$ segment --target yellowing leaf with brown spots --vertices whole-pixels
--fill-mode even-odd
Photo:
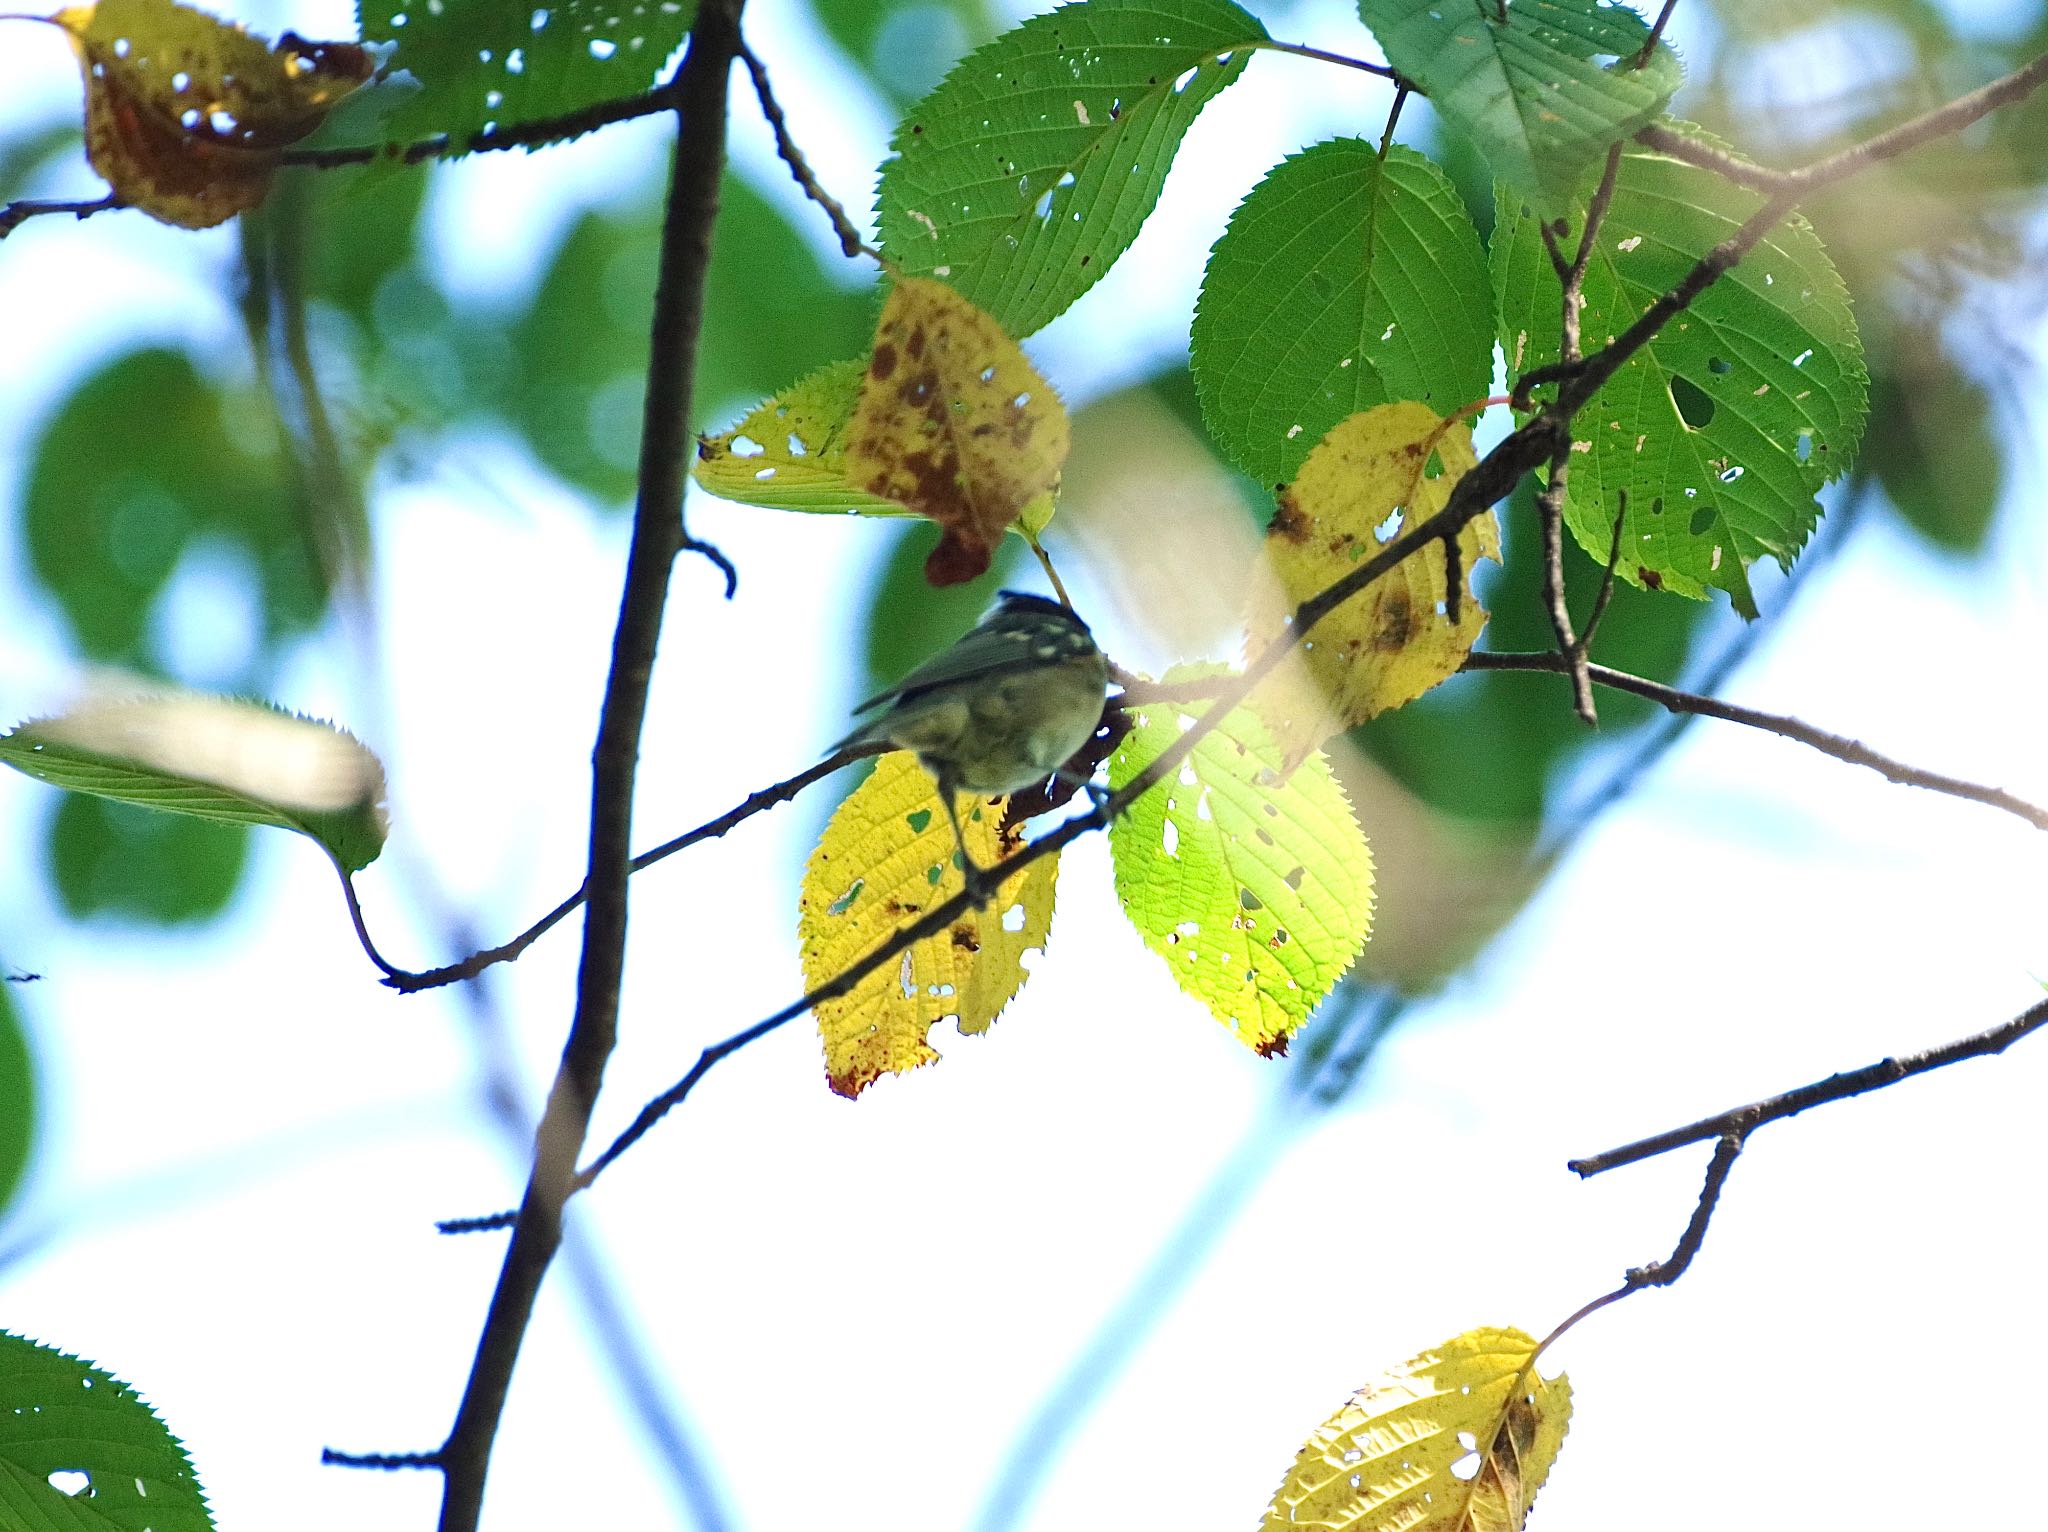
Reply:
[[[1027,975],[1024,953],[1045,948],[1058,873],[1056,855],[1043,858],[1009,879],[985,909],[965,913],[944,932],[916,944],[844,995],[816,1008],[831,1089],[851,1098],[884,1073],[903,1073],[940,1057],[926,1040],[932,1025],[951,1018],[963,1034],[982,1033],[1020,989]],[[962,887],[955,842],[932,779],[909,752],[891,752],[835,812],[807,865],[799,898],[801,954],[807,988],[817,988]],[[1022,834],[1000,830],[1008,799],[963,799],[962,829],[975,862],[986,867],[1018,848]]]
[[[100,0],[100,4],[69,7],[46,19],[66,32],[80,61],[86,89],[85,139],[89,161],[122,200],[169,224],[195,229],[209,227],[261,203],[284,148],[314,131],[333,105],[368,79],[374,65],[366,50],[349,43],[310,43],[287,32],[274,48],[238,27],[171,0]]]
[[[1491,510],[1469,522],[1457,538],[1462,592],[1456,624],[1449,618],[1444,550],[1440,542],[1411,557],[1324,618],[1253,700],[1282,747],[1290,771],[1325,739],[1420,695],[1460,669],[1487,617],[1471,591],[1471,575],[1479,558],[1500,559],[1498,519]],[[1466,425],[1445,422],[1421,404],[1400,401],[1355,414],[1330,431],[1305,459],[1295,481],[1284,488],[1264,546],[1272,580],[1256,602],[1250,625],[1253,653],[1272,640],[1295,605],[1337,581],[1398,536],[1442,509],[1454,485],[1476,462]]]
[[[1545,1382],[1533,1369],[1537,1343],[1521,1330],[1480,1328],[1461,1335],[1372,1381],[1311,1434],[1267,1511],[1259,1532],[1296,1532],[1309,1526],[1325,1532],[1518,1532],[1563,1443],[1570,1412],[1570,1388],[1564,1375]]]
[[[1027,505],[1055,488],[1069,448],[1069,419],[1055,392],[992,317],[940,281],[905,277],[894,286],[884,307],[844,450],[847,477],[854,488],[886,498],[938,523],[943,535],[924,566],[934,587],[964,582],[986,572],[996,545]]]

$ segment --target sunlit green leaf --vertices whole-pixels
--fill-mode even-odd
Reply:
[[[1182,136],[1205,104],[1243,71],[1252,44],[1268,36],[1259,22],[1228,0],[1088,0],[1032,18],[969,56],[899,124],[878,192],[881,241],[907,274],[942,278],[989,312],[1014,336],[1028,335],[1068,308],[1121,255],[1154,205]]]
[[[457,152],[479,131],[565,115],[602,101],[635,95],[652,87],[669,56],[680,46],[695,14],[695,0],[634,0],[622,5],[589,0],[555,0],[544,6],[517,0],[358,0],[358,18],[364,42],[396,44],[390,66],[410,73],[422,89],[389,116],[384,127],[394,142],[448,133]]]
[[[1850,467],[1868,408],[1864,359],[1847,293],[1813,230],[1796,215],[1780,225],[1630,359],[1577,416],[1569,486],[1566,520],[1582,546],[1603,563],[1626,495],[1620,575],[1635,583],[1697,597],[1720,587],[1745,616],[1756,613],[1747,568],[1762,556],[1789,567],[1815,527],[1818,490]],[[1589,349],[1620,333],[1756,209],[1761,198],[1708,172],[1638,147],[1623,154],[1617,188],[1586,275],[1582,324]],[[1528,204],[1504,186],[1491,257],[1509,377],[1557,359],[1561,289]]]
[[[1661,112],[1682,79],[1676,55],[1661,43],[1640,70],[1631,66],[1650,34],[1637,12],[1606,0],[1518,0],[1497,5],[1485,0],[1360,0],[1359,10],[1393,66],[1425,93],[1436,110],[1467,133],[1492,162],[1496,175],[1543,202],[1546,212],[1556,213],[1584,168]]]
[[[1424,403],[1440,415],[1485,395],[1490,380],[1493,337],[1488,315],[1471,297],[1485,287],[1485,258],[1455,190],[1428,159],[1395,145],[1383,164],[1372,144],[1345,138],[1319,145],[1276,166],[1240,205],[1210,257],[1191,334],[1191,360],[1209,432],[1243,470],[1269,487],[1292,480],[1304,457],[1340,420],[1376,405],[1402,400]]]
[[[1117,890],[1126,912],[1146,943],[1164,959],[1177,982],[1250,1046],[1267,1055],[1285,1052],[1287,1040],[1353,962],[1366,939],[1372,916],[1373,864],[1362,833],[1321,751],[1283,780],[1280,752],[1254,713],[1241,707],[1198,744],[1180,767],[1142,797],[1111,827],[1110,840]],[[1122,788],[1208,709],[1207,702],[1150,705],[1137,709],[1135,726],[1109,759],[1111,790]],[[1218,673],[1222,667],[1183,666],[1167,673],[1168,683]]]
[[[0,1523],[13,1532],[211,1532],[214,1521],[184,1448],[133,1388],[87,1361],[0,1330]]]

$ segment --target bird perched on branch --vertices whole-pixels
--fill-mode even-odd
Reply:
[[[960,791],[987,796],[1006,794],[1048,778],[1084,745],[1100,721],[1109,669],[1087,626],[1066,605],[1035,595],[1003,590],[992,612],[951,647],[912,670],[896,686],[860,705],[856,714],[880,708],[876,716],[839,742],[835,751],[877,742],[912,751],[937,781],[940,799],[953,828],[969,890],[980,894],[984,876],[967,852],[954,801]]]

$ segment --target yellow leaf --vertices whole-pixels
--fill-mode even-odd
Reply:
[[[1054,898],[1058,857],[1049,855],[1009,879],[985,909],[968,913],[866,978],[850,994],[819,1004],[817,1013],[831,1089],[851,1098],[883,1073],[901,1073],[938,1059],[926,1039],[933,1024],[953,1018],[963,1035],[984,1032],[1025,981],[1024,953],[1045,946]],[[932,779],[909,752],[891,752],[835,812],[807,865],[799,899],[801,953],[807,987],[818,987],[962,887],[955,843]],[[1021,845],[1021,833],[1000,828],[1009,799],[975,800],[961,822],[970,855],[986,867]]]
[[[846,475],[856,488],[884,497],[940,524],[943,536],[925,564],[927,581],[938,587],[972,579],[987,570],[994,548],[1027,505],[1055,488],[1069,448],[1069,419],[1054,391],[992,317],[939,281],[907,277],[895,285],[884,307],[845,448]]]
[[[904,507],[851,487],[843,450],[865,369],[858,358],[823,367],[761,403],[725,433],[700,437],[694,475],[701,486],[722,498],[778,509],[850,512],[899,516],[909,514]]]
[[[1310,1436],[1269,1507],[1259,1532],[1518,1532],[1562,1445],[1570,1414],[1570,1387],[1563,1375],[1546,1382],[1533,1370],[1537,1342],[1519,1329],[1480,1328],[1461,1335],[1369,1383]]]
[[[80,61],[86,92],[85,136],[89,161],[122,200],[167,223],[193,229],[209,227],[262,202],[284,148],[314,131],[334,104],[368,78],[374,66],[366,50],[349,43],[315,44],[287,32],[275,49],[242,29],[170,0],[100,0],[100,4],[69,7],[46,19],[66,32]]]
[[[1498,520],[1490,510],[1467,524],[1458,538],[1463,591],[1456,625],[1449,620],[1444,552],[1439,543],[1407,559],[1321,621],[1291,659],[1257,693],[1254,704],[1275,733],[1290,771],[1325,739],[1420,695],[1460,669],[1487,617],[1471,592],[1470,579],[1479,558],[1500,558]],[[1249,625],[1254,653],[1282,631],[1286,616],[1301,601],[1330,585],[1400,535],[1441,510],[1458,479],[1475,465],[1469,430],[1461,423],[1447,424],[1421,404],[1402,402],[1375,407],[1342,421],[1310,452],[1293,484],[1284,488],[1265,543],[1270,588],[1257,598]]]

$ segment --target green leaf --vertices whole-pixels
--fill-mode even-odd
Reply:
[[[86,1361],[0,1330],[0,1523],[13,1532],[211,1532],[214,1522],[184,1447],[131,1387]],[[84,1475],[77,1487],[63,1479],[53,1485],[51,1475]]]
[[[1205,104],[1243,71],[1252,45],[1268,37],[1260,23],[1228,0],[1083,0],[1025,22],[966,58],[899,126],[881,176],[877,213],[882,243],[907,275],[941,277],[993,315],[1014,337],[1030,334],[1073,304],[1127,248],[1156,201],[1180,139]]]
[[[1242,202],[1210,256],[1191,335],[1191,360],[1208,430],[1240,468],[1267,486],[1290,482],[1308,452],[1341,420],[1376,405],[1403,400],[1422,402],[1440,415],[1486,394],[1491,376],[1493,338],[1487,316],[1472,298],[1485,284],[1485,259],[1475,231],[1451,183],[1422,154],[1394,145],[1385,163],[1365,141],[1343,138],[1316,146],[1279,164]]]
[[[1940,337],[1931,327],[1908,325],[1879,358],[1874,344],[1872,422],[1861,457],[1861,469],[1875,475],[1887,498],[1910,526],[1938,547],[1967,554],[1982,547],[2006,491],[2006,456],[1994,427],[1995,407],[1990,392],[1946,355]]]
[[[270,643],[313,626],[325,608],[325,591],[296,494],[278,450],[275,413],[253,394],[224,391],[200,375],[186,355],[165,349],[147,348],[123,353],[86,378],[60,407],[35,447],[22,513],[30,564],[38,580],[57,598],[83,651],[93,659],[163,669],[147,631],[148,608],[191,544],[209,534],[220,534],[248,556],[262,591],[265,637]]]
[[[13,971],[0,968],[0,1216],[5,1213],[22,1185],[30,1161],[36,1136],[37,1094],[34,1060],[11,993],[17,985],[6,981]]]
[[[198,924],[219,917],[231,903],[248,860],[248,828],[152,811],[107,798],[69,793],[60,798],[48,824],[46,852],[54,888],[66,913],[76,920],[106,915],[166,926]]]
[[[357,12],[363,42],[397,44],[390,66],[410,72],[422,89],[385,119],[389,141],[402,143],[446,132],[458,154],[478,131],[571,114],[602,101],[631,96],[650,89],[667,59],[681,44],[695,15],[695,0],[635,0],[626,6],[602,0],[442,0],[358,0]]]
[[[1110,840],[1116,886],[1125,911],[1147,944],[1165,960],[1178,984],[1263,1055],[1276,1055],[1359,954],[1370,928],[1373,896],[1372,859],[1348,803],[1320,750],[1284,781],[1279,778],[1280,753],[1255,715],[1241,707],[1196,745],[1181,767],[1143,796],[1111,827]],[[1133,728],[1109,759],[1111,790],[1127,784],[1208,709],[1205,702],[1137,707]],[[1167,674],[1168,683],[1224,673],[1221,666],[1180,666]]]
[[[1720,587],[1744,616],[1756,615],[1747,568],[1764,555],[1789,568],[1818,521],[1817,491],[1849,468],[1867,415],[1867,374],[1847,291],[1810,226],[1796,214],[1772,232],[1627,362],[1577,417],[1567,504],[1567,522],[1583,548],[1604,565],[1623,492],[1627,496],[1620,574],[1634,583],[1696,597]],[[1712,174],[1639,147],[1623,154],[1616,192],[1587,273],[1582,324],[1589,349],[1620,333],[1756,209],[1761,198]],[[1532,213],[1517,194],[1502,187],[1491,258],[1509,377],[1557,359],[1561,292]]]
[[[1556,213],[1586,166],[1660,113],[1683,78],[1677,56],[1661,43],[1641,70],[1628,67],[1648,39],[1649,29],[1637,13],[1607,0],[1517,0],[1497,5],[1488,0],[1360,0],[1359,9],[1392,66],[1426,94],[1437,111],[1471,136],[1501,177],[1526,193],[1541,195],[1546,211]]]
[[[386,831],[381,763],[346,732],[260,703],[191,694],[162,694],[86,703],[61,716],[29,721],[0,739],[0,762],[66,790],[230,824],[270,825],[297,831],[317,841],[344,871],[357,871],[380,854]]]
[[[845,462],[846,437],[867,365],[864,358],[854,358],[819,369],[759,404],[728,431],[700,439],[694,475],[700,487],[729,500],[776,509],[817,512],[860,512],[873,515],[906,516],[914,514],[899,503],[855,489],[848,480]]]

